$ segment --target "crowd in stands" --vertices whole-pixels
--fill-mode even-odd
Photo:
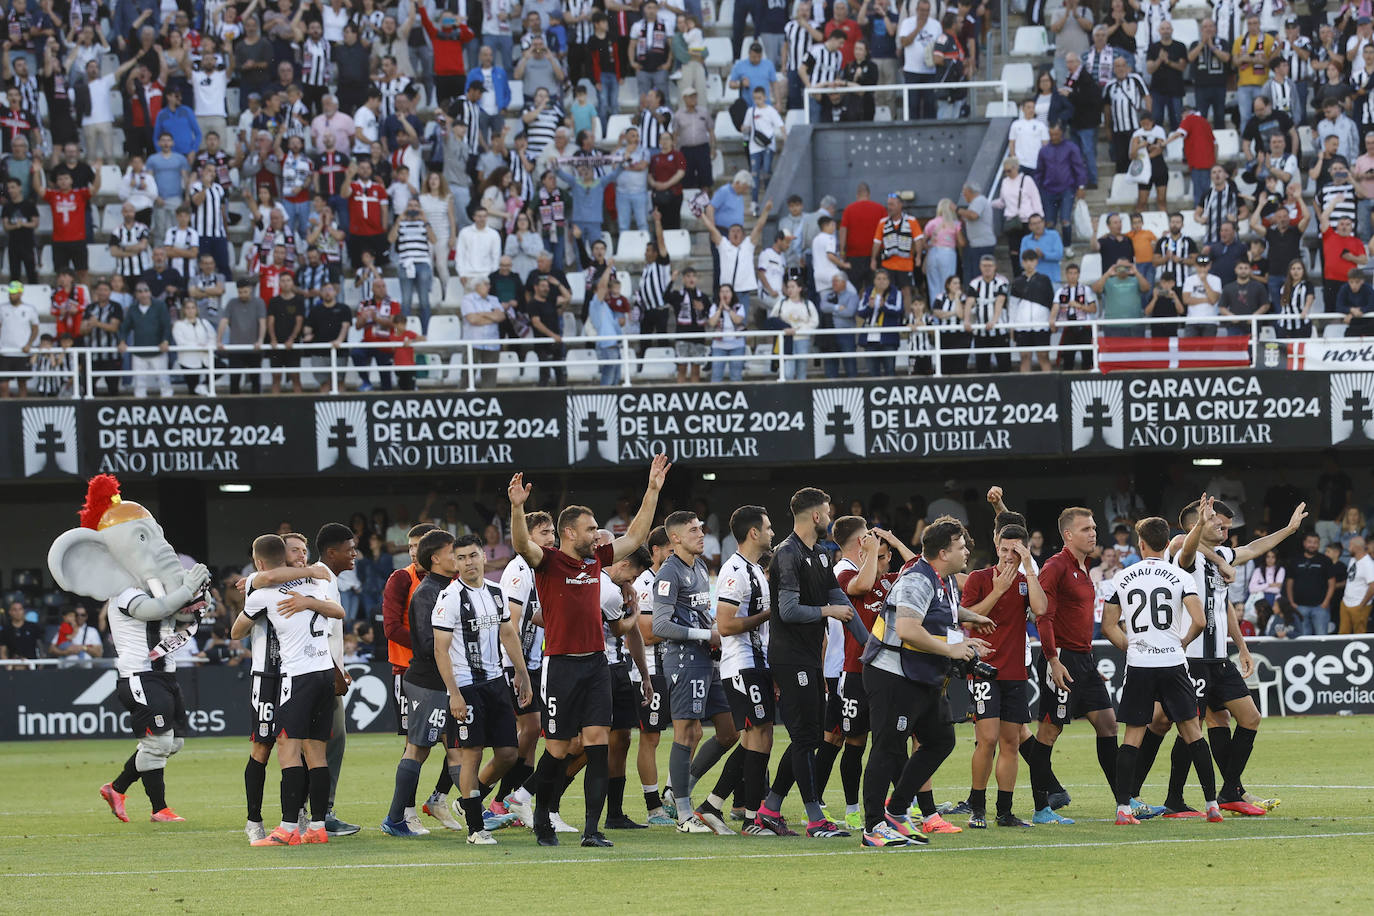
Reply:
[[[599,357],[620,351],[613,337],[643,333],[675,348],[679,380],[699,380],[709,356],[741,356],[745,329],[775,331],[793,356],[840,352],[853,358],[790,361],[788,377],[932,372],[928,349],[988,351],[942,358],[941,372],[1052,369],[1052,346],[1090,342],[1090,322],[1111,318],[1113,336],[1249,334],[1252,327],[1208,319],[1267,314],[1263,335],[1302,339],[1333,325],[1364,335],[1374,294],[1365,278],[1374,203],[1373,22],[1359,4],[1304,14],[1283,0],[1174,8],[1172,0],[1114,0],[1100,7],[1031,2],[1025,16],[1054,46],[1008,129],[1007,159],[994,189],[974,183],[946,197],[914,202],[934,216],[917,221],[910,193],[875,201],[864,186],[813,202],[792,195],[772,213],[758,207],[788,129],[805,104],[810,121],[866,121],[901,111],[890,93],[803,94],[805,89],[966,81],[989,52],[987,3],[877,0],[779,3],[739,0],[718,13],[731,38],[713,39],[718,11],[695,0],[474,0],[187,2],[8,2],[0,114],[9,295],[0,304],[0,394],[68,395],[78,375],[65,348],[91,346],[100,376],[99,393],[209,393],[208,370],[229,370],[229,391],[301,388],[302,344],[334,347],[355,364],[359,387],[412,387],[435,310],[458,310],[442,337],[469,341],[479,384],[494,385],[502,339],[537,342],[541,382],[566,382],[564,337],[600,336]],[[909,91],[912,118],[970,115],[968,90]],[[710,361],[713,378],[739,378],[744,360]],[[1093,361],[1071,350],[1057,354],[1064,369]],[[602,383],[619,381],[619,366],[602,366]]]

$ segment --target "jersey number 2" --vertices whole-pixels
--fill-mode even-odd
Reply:
[[[1172,626],[1173,618],[1172,595],[1168,589],[1158,588],[1147,593],[1142,590],[1126,592],[1127,605],[1135,604],[1130,615],[1131,628],[1133,633],[1142,633],[1147,631],[1152,623],[1156,629],[1167,630]],[[1142,615],[1148,610],[1150,622],[1141,622]]]

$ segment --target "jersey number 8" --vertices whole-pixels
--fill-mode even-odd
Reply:
[[[1172,627],[1174,610],[1171,602],[1172,594],[1168,589],[1158,588],[1146,593],[1142,590],[1127,591],[1125,597],[1127,606],[1134,605],[1130,613],[1131,630],[1135,633],[1145,633],[1151,625],[1160,630],[1168,630]],[[1141,618],[1148,608],[1150,623],[1141,622]]]

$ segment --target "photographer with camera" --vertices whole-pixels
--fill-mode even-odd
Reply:
[[[1028,670],[1026,662],[1026,621],[1042,616],[1048,603],[1036,575],[1029,549],[1029,534],[1022,525],[1010,524],[995,535],[998,564],[969,574],[962,593],[962,607],[992,620],[996,627],[987,639],[993,649],[979,661],[996,669],[990,678],[974,672],[969,676],[969,690],[973,701],[976,744],[972,759],[972,783],[967,802],[972,809],[968,827],[986,828],[986,788],[996,755],[997,797],[997,825],[1003,827],[1030,826],[1012,813],[1022,727],[1030,721]]]
[[[964,526],[949,518],[928,526],[922,534],[922,557],[909,566],[893,586],[862,655],[864,685],[868,697],[873,745],[863,783],[865,827],[862,845],[880,847],[928,843],[922,831],[939,829],[944,823],[937,812],[931,791],[918,792],[954,749],[955,734],[942,698],[948,678],[972,672],[984,678],[996,678],[997,671],[978,659],[992,652],[992,645],[979,638],[967,638],[958,624],[969,623],[979,632],[991,632],[997,626],[988,618],[960,606],[954,576],[964,569],[968,555]],[[915,825],[906,812],[915,798],[924,818],[922,825]],[[920,748],[907,759],[907,741],[914,735]],[[896,782],[889,798],[887,788]]]

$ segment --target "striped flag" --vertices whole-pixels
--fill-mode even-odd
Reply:
[[[1225,337],[1166,338],[1104,337],[1098,338],[1098,358],[1101,371],[1106,372],[1123,370],[1232,367],[1251,367],[1250,339],[1249,335]]]

